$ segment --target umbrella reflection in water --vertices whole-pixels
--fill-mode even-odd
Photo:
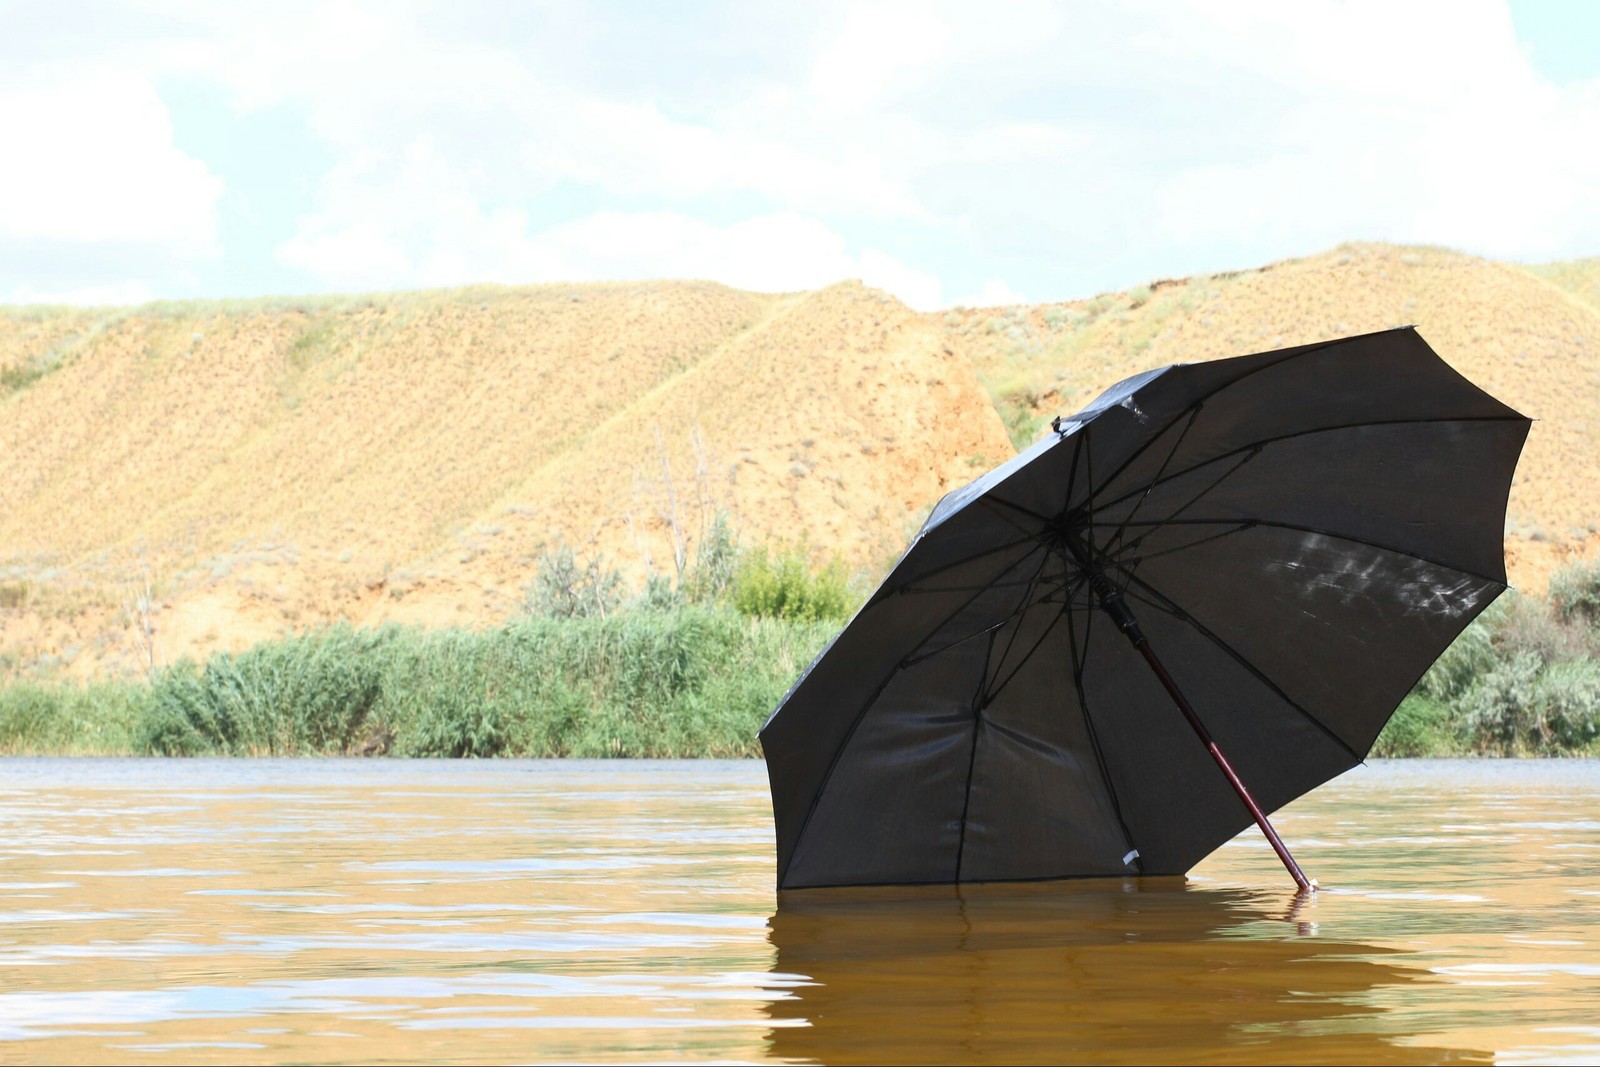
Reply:
[[[1397,988],[1438,980],[1425,970],[1400,964],[1397,949],[1315,936],[1285,936],[1281,896],[1186,886],[1182,878],[947,887],[884,887],[787,892],[769,925],[776,971],[794,977],[788,997],[770,1002],[772,1056],[829,1063],[1172,1063],[1195,1062],[1258,1063],[1342,1062],[1379,1064],[1490,1063],[1493,1055],[1425,1046],[1376,1002],[1403,999]]]

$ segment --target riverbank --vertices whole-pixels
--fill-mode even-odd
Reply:
[[[527,618],[493,631],[425,631],[396,627],[364,631],[342,626],[265,643],[242,653],[157,671],[148,682],[107,682],[90,685],[19,683],[0,691],[0,753],[38,755],[389,755],[413,757],[746,757],[759,755],[755,733],[796,676],[837,629],[837,623],[748,618],[734,611],[689,606],[666,612],[632,611],[603,618]]]
[[[842,585],[807,575],[796,567],[786,579],[774,568],[747,570],[728,592],[696,602],[674,593],[590,611],[582,606],[595,585],[572,578],[542,597],[543,611],[488,631],[334,627],[266,642],[243,652],[157,669],[147,679],[78,685],[59,681],[23,681],[0,690],[0,755],[132,755],[678,758],[760,756],[756,732],[802,670],[837,632],[846,603]],[[1406,698],[1373,748],[1373,756],[1600,756],[1600,566],[1558,574],[1545,601],[1508,594],[1468,628]],[[824,608],[815,599],[823,588],[835,589]]]

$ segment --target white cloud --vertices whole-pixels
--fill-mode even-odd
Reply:
[[[1500,257],[1558,258],[1600,252],[1600,85],[1554,87],[1535,74],[1501,0],[1424,3],[1143,0],[1098,4],[828,3],[789,16],[776,9],[673,8],[671,42],[647,41],[623,12],[602,6],[480,10],[341,1],[260,7],[163,0],[157,9],[178,14],[141,40],[85,43],[67,78],[40,68],[28,89],[0,86],[0,113],[14,165],[0,171],[0,236],[89,247],[99,242],[154,242],[192,258],[216,246],[220,184],[205,163],[182,154],[154,86],[177,76],[214,88],[239,109],[279,106],[307,117],[307,131],[335,161],[313,181],[317,205],[273,238],[279,262],[341,288],[614,277],[699,276],[757,289],[795,289],[856,275],[924,308],[957,291],[980,303],[1070,297],[1184,271],[1248,265],[1361,237],[1437,242]]]
[[[843,237],[822,223],[795,213],[778,213],[718,226],[679,212],[602,212],[533,233],[523,211],[481,212],[466,198],[436,191],[432,200],[439,218],[408,233],[412,243],[398,242],[382,220],[385,204],[377,201],[346,225],[324,216],[317,231],[297,237],[282,248],[282,258],[336,287],[357,288],[381,285],[441,286],[471,281],[534,282],[667,278],[710,280],[755,291],[780,292],[818,288],[852,277],[893,294],[914,308],[930,309],[942,306],[938,280],[870,246],[853,255]]]
[[[0,236],[76,243],[127,242],[160,246],[185,257],[214,253],[222,182],[201,162],[175,148],[169,112],[147,80],[125,73],[81,66],[53,72],[57,77],[41,83],[0,88],[0,130],[5,130],[7,161],[0,169]]]
[[[811,96],[831,108],[862,106],[882,96],[903,72],[931,65],[943,56],[950,42],[951,30],[935,9],[920,3],[890,2],[867,4],[847,9],[842,28],[814,62],[809,85]]]

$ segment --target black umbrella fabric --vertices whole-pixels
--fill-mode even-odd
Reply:
[[[774,799],[779,887],[968,882],[1183,872],[1250,824],[1249,792],[1267,813],[1360,762],[1397,705],[1442,650],[1506,587],[1502,542],[1507,494],[1530,421],[1461,377],[1408,328],[1249,356],[1155,370],[1124,381],[1016,458],[944,497],[881,587],[797,682],[760,732]]]

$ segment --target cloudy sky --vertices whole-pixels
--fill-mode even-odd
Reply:
[[[1355,239],[1432,243],[1523,262],[1600,255],[1600,4],[1584,0],[1315,0],[1004,3],[748,3],[452,2],[86,3],[0,0],[0,303],[86,303],[592,279],[709,278],[752,289],[788,291],[858,276],[920,308],[1085,296],[1166,276],[1257,265]]]

